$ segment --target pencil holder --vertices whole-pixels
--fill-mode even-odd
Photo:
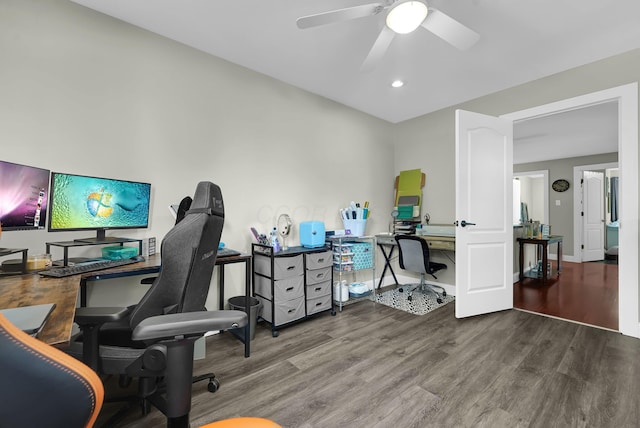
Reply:
[[[354,220],[343,220],[344,229],[346,234],[350,236],[356,237],[360,237],[365,235],[366,224],[366,220],[358,219]]]

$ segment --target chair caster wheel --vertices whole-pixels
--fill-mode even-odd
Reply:
[[[220,382],[215,378],[211,378],[209,382],[207,388],[209,392],[214,393],[220,388]]]
[[[278,337],[279,333],[278,331],[273,331],[272,333],[272,337]]]
[[[442,304],[443,302],[444,301],[440,298],[437,298],[437,303]]]

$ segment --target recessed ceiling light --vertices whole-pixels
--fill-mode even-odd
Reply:
[[[404,82],[401,80],[394,80],[391,84],[392,87],[395,88],[399,88],[403,86],[404,86]]]

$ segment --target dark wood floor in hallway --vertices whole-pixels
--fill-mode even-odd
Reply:
[[[562,273],[543,284],[539,280],[529,279],[514,284],[514,307],[578,322],[618,331],[618,265],[604,262],[592,262],[580,263],[562,262]]]

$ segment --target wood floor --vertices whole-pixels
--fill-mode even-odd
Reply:
[[[426,315],[417,316],[364,300],[348,307],[334,317],[327,313],[280,331],[279,337],[273,338],[267,328],[259,323],[250,358],[243,358],[243,346],[228,333],[207,338],[207,358],[196,362],[195,373],[214,370],[223,386],[214,394],[207,392],[205,383],[193,386],[192,427],[220,419],[242,415],[260,416],[272,419],[285,427],[394,427],[636,427],[640,418],[640,341],[617,333],[516,310],[511,310],[459,320],[454,317],[454,304],[449,304]],[[122,427],[155,427],[164,425],[164,418],[155,410],[143,418],[136,412]],[[111,404],[102,409],[105,416],[114,410]]]
[[[514,307],[605,328],[619,330],[618,315],[618,265],[601,262],[595,262],[577,263],[563,262],[561,274],[543,284],[538,280],[525,278],[524,282],[514,284]]]

